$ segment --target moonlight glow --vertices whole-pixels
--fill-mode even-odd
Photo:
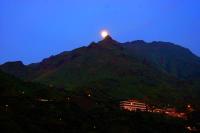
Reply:
[[[109,35],[108,31],[104,30],[100,32],[102,33],[101,34],[102,38],[104,38]]]

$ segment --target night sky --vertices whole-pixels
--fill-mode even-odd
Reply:
[[[21,60],[26,64],[40,61],[44,58],[57,54],[63,51],[71,50],[78,47],[87,45],[93,41],[97,41],[101,39],[99,32],[103,29],[108,29],[113,38],[121,42],[137,40],[154,41],[169,41],[186,47],[199,56],[200,56],[200,0],[0,0],[0,64],[9,61]]]

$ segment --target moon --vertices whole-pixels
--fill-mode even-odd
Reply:
[[[108,36],[109,34],[107,30],[102,30],[101,33],[102,38],[104,38]]]

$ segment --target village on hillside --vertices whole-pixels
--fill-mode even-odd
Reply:
[[[130,100],[122,101],[120,103],[120,108],[124,110],[131,111],[139,111],[146,112],[157,113],[167,115],[173,117],[185,119],[187,119],[187,115],[186,112],[182,112],[176,111],[178,110],[174,107],[157,108],[157,107],[146,104],[144,101],[136,99],[128,99]],[[190,112],[194,110],[191,105],[187,105],[187,110]]]

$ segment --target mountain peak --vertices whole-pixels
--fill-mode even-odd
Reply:
[[[102,40],[113,40],[111,36],[109,35],[108,35]]]
[[[111,37],[112,36],[107,35],[104,39],[98,42],[99,44],[108,45],[112,45],[119,44],[119,42],[118,42]]]
[[[21,61],[15,61],[13,62],[7,62],[2,65],[3,66],[24,66],[23,62]]]

